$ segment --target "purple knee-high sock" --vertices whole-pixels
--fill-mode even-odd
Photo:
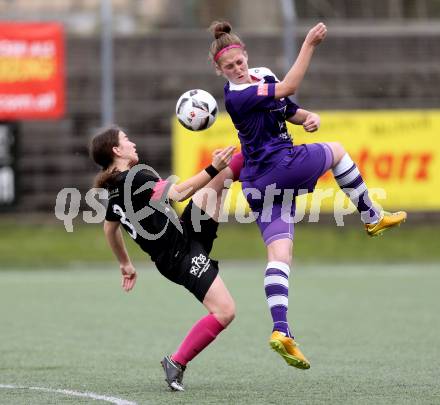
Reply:
[[[345,154],[337,165],[333,169],[333,173],[336,181],[341,188],[355,205],[361,216],[361,220],[365,223],[376,223],[380,218],[380,213],[377,208],[373,205],[368,193],[368,189],[359,171],[357,166],[353,161],[348,154]]]

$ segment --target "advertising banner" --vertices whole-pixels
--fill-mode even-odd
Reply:
[[[0,211],[4,208],[13,206],[17,199],[16,184],[16,165],[17,151],[16,147],[17,135],[17,127],[13,124],[0,124]]]
[[[289,132],[293,135],[294,144],[337,141],[342,144],[357,164],[371,192],[373,199],[386,209],[429,210],[440,210],[440,110],[390,110],[386,111],[329,111],[319,113],[321,120],[321,127],[316,133],[306,133],[301,126],[289,125]],[[191,132],[182,127],[176,120],[173,126],[173,173],[183,179],[187,178],[201,170],[209,164],[213,150],[229,145],[239,145],[237,133],[228,115],[224,113],[219,115],[216,123],[209,130],[198,132]],[[335,197],[339,189],[330,171],[319,180],[315,194],[300,197],[310,205],[313,199],[319,198],[319,202],[322,212],[330,212],[335,210]],[[235,205],[242,197],[239,184],[235,184],[232,190],[230,210],[234,209]],[[343,204],[349,205],[348,200]]]
[[[0,120],[45,119],[51,119],[60,118],[64,112],[64,37],[62,25],[55,23],[22,23],[0,22]]]

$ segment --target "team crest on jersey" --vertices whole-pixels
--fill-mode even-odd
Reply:
[[[268,94],[268,84],[266,83],[260,83],[257,88],[257,95],[260,96],[267,96]]]
[[[202,254],[193,257],[191,262],[192,266],[190,272],[193,275],[199,278],[200,278],[203,273],[206,272],[209,267],[210,261],[211,260],[204,255]]]

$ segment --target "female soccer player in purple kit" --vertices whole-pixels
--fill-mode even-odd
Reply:
[[[298,348],[287,320],[289,277],[292,258],[294,201],[286,212],[282,199],[284,190],[295,190],[294,196],[300,192],[312,192],[320,176],[331,169],[338,184],[358,209],[368,235],[373,236],[380,235],[385,229],[398,225],[406,219],[406,212],[388,213],[377,209],[370,200],[367,187],[356,165],[340,143],[335,142],[294,145],[286,125],[286,121],[302,126],[308,133],[318,130],[320,123],[319,115],[296,106],[288,97],[296,92],[305,74],[316,46],[326,37],[327,29],[323,23],[319,23],[308,32],[296,61],[283,80],[279,81],[267,67],[248,69],[248,57],[244,44],[237,35],[231,33],[231,25],[226,22],[213,22],[210,29],[216,39],[211,43],[210,54],[217,72],[228,80],[224,88],[226,109],[238,131],[244,162],[240,177],[246,197],[253,212],[267,248],[268,260],[264,281],[265,291],[273,322],[273,329],[269,342],[271,347],[282,356],[289,365],[302,369],[310,369],[310,363]],[[269,205],[263,201],[270,188],[273,199],[268,199]],[[279,196],[273,189],[281,190]]]

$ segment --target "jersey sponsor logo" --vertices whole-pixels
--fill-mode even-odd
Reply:
[[[209,267],[210,263],[211,260],[201,253],[200,255],[196,256],[193,257],[191,261],[192,265],[190,272],[193,276],[200,278],[203,273],[206,272]]]
[[[258,85],[257,90],[257,95],[260,96],[268,96],[268,84],[266,83],[262,83]]]
[[[279,126],[279,130],[278,137],[283,140],[285,141],[289,141],[293,142],[293,141],[292,137],[288,131],[286,123],[286,116],[287,106],[285,105],[280,108],[275,109],[271,109],[270,111],[273,115],[277,121]]]

